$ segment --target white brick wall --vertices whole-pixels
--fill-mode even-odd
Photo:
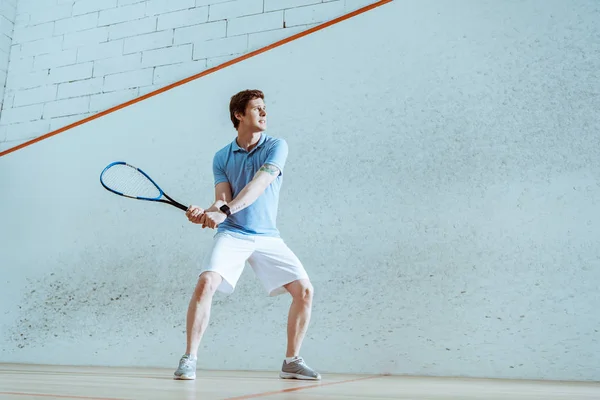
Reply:
[[[0,120],[0,144],[3,148],[45,133],[197,73],[297,33],[375,1],[371,0],[67,0],[0,0],[0,38],[0,81],[7,84],[0,94],[4,104]]]
[[[10,52],[14,36],[14,25],[16,14],[16,0],[0,0],[0,111],[3,106],[3,100],[5,96],[5,86],[8,75]],[[6,132],[0,131],[0,141],[5,140]],[[38,34],[34,32],[33,35]]]

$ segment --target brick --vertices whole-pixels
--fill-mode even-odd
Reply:
[[[12,39],[6,35],[0,34],[0,49],[8,54],[10,54],[13,47],[21,49],[19,44],[15,44],[13,45]],[[20,57],[20,50],[15,54],[19,57]]]
[[[77,50],[72,49],[55,53],[37,56],[33,64],[33,69],[47,69],[70,65],[75,64],[77,57]]]
[[[100,77],[111,74],[132,71],[141,68],[141,53],[134,53],[134,54],[102,60],[94,61],[94,66],[93,77]]]
[[[49,83],[49,71],[45,70],[27,73],[24,73],[19,71],[15,71],[11,68],[8,74],[6,84],[6,89],[15,90],[20,90],[45,85]]]
[[[25,142],[27,140],[19,140],[15,141],[0,141],[0,151],[8,150],[9,149],[20,144]],[[5,136],[5,132],[7,128],[6,126],[0,126],[0,137]]]
[[[70,66],[55,68],[50,70],[49,79],[47,80],[51,83],[59,83],[68,82],[85,79],[91,78],[92,76],[93,62],[87,62],[89,63],[77,64]]]
[[[219,21],[217,22],[207,23],[189,27],[179,28],[174,30],[174,44],[184,44],[197,42],[207,40],[222,38],[226,37],[227,23],[226,21]]]
[[[60,99],[76,97],[101,93],[104,81],[103,76],[98,78],[92,78],[70,83],[63,83],[58,85],[57,99]]]
[[[142,67],[151,67],[155,66],[173,64],[192,60],[192,53],[193,47],[190,43],[185,45],[175,46],[162,49],[146,51],[142,53]]]
[[[119,56],[123,54],[123,40],[119,40],[117,41],[112,41],[89,46],[80,47],[77,52],[77,62],[83,62],[104,59]]]
[[[158,17],[158,28],[159,30],[185,27],[204,23],[208,21],[208,7],[201,7],[192,9],[169,13],[162,15]]]
[[[101,28],[96,28],[79,32],[72,33],[64,35],[64,39],[62,47],[64,49],[69,49],[84,46],[102,43],[108,41],[108,29],[105,27],[99,27]]]
[[[135,88],[152,84],[153,76],[153,68],[147,68],[145,69],[110,75],[105,76],[104,91],[111,91]]]
[[[321,0],[264,0],[264,12],[267,12],[277,10],[281,10],[289,8],[293,8],[303,6],[321,3]]]
[[[307,25],[302,25],[289,28],[281,29],[256,33],[249,34],[248,43],[248,51],[253,51],[268,45],[272,44],[289,37],[308,29],[309,29]]]
[[[52,101],[56,99],[57,89],[57,85],[50,85],[48,86],[43,86],[32,89],[23,90],[19,91],[15,94],[14,103],[14,107],[19,107],[27,105],[37,104]]]
[[[213,57],[223,56],[241,53],[247,50],[248,37],[246,35],[242,36],[237,36],[229,38],[220,39],[195,43],[193,56],[194,60]]]
[[[284,15],[283,11],[273,12],[238,18],[228,21],[227,30],[227,36],[234,36],[244,34],[264,31],[283,28]]]
[[[16,90],[5,87],[4,90],[4,99],[2,105],[3,103],[3,109],[11,108],[13,107],[15,92],[16,94]]]
[[[0,15],[4,15],[5,16],[10,20],[14,19],[17,13],[17,8],[16,3],[9,2],[4,0],[0,2]]]
[[[47,22],[51,22],[60,19],[70,17],[72,14],[73,4],[62,4],[60,5],[56,4],[50,7],[38,6],[35,10],[30,13],[29,25],[36,25],[41,24]]]
[[[114,40],[129,37],[131,37],[143,34],[155,32],[157,23],[157,17],[148,17],[132,21],[130,21],[109,26],[108,28],[109,36],[109,40]]]
[[[297,25],[308,24],[326,21],[342,15],[344,12],[344,3],[342,0],[338,0],[313,6],[308,6],[285,10],[285,18],[286,26],[289,27]]]
[[[42,114],[43,110],[43,104],[37,104],[28,106],[5,109],[2,111],[1,120],[1,124],[9,124],[26,122],[41,119]]]
[[[100,11],[99,15],[98,26],[103,26],[139,19],[146,17],[146,3],[137,3],[130,5],[124,6],[106,10]]]
[[[138,3],[148,1],[146,0],[118,0],[118,6],[128,5]]]
[[[0,71],[7,71],[9,67],[9,61],[10,57],[8,53],[6,51],[2,50],[0,50]]]
[[[94,112],[103,111],[115,106],[121,104],[137,97],[138,93],[138,89],[136,88],[134,89],[130,89],[105,93],[97,95],[92,95],[90,100],[90,104],[89,111]]]
[[[76,122],[80,121],[84,119],[92,113],[86,112],[88,113],[83,113],[69,116],[65,117],[61,117],[46,119],[41,120],[50,122],[50,131],[53,131],[57,129],[62,128]]]
[[[169,84],[196,74],[201,72],[206,69],[206,60],[197,60],[199,61],[194,61],[163,66],[156,67],[154,71],[153,85]]]
[[[231,55],[208,58],[206,61],[207,61],[207,68],[211,68],[231,60],[243,54],[241,53],[237,53],[235,54],[231,54]]]
[[[50,130],[50,126],[48,122],[38,118],[35,120],[7,125],[2,127],[5,131],[6,139],[11,145],[6,148],[16,146],[26,140],[46,133]]]
[[[345,11],[353,11],[368,5],[375,3],[377,1],[371,0],[345,0]]]
[[[15,27],[19,27],[24,26],[29,24],[30,17],[29,13],[18,12],[16,16],[14,23]]]
[[[74,3],[72,15],[75,16],[109,9],[117,7],[117,0],[78,0]]]
[[[190,9],[195,7],[195,0],[148,0],[147,5],[146,11],[146,15],[151,16],[158,15],[170,12],[175,11]]]
[[[156,85],[152,84],[154,85],[143,86],[139,88],[139,96],[143,96],[144,95],[155,91],[159,89],[165,85]]]
[[[118,0],[118,6],[128,5],[138,3],[148,1],[146,0]]]
[[[94,13],[86,14],[82,15],[60,20],[55,21],[54,28],[54,35],[56,36],[64,34],[88,30],[97,27],[98,21],[98,12],[92,12]]]
[[[58,100],[44,105],[43,115],[43,119],[48,119],[56,117],[66,116],[84,113],[88,112],[90,99],[88,96],[70,99],[62,100]]]
[[[10,58],[8,53],[4,51],[0,50],[0,69],[7,70],[8,68],[9,62],[9,58]]]
[[[124,50],[124,54],[129,54],[131,53],[167,47],[173,45],[173,30],[166,30],[133,37],[125,39]]]
[[[263,12],[263,0],[236,0],[225,3],[222,3],[209,6],[209,21],[228,19],[234,18],[247,15],[258,14]]]
[[[12,38],[14,30],[14,22],[13,22],[9,20],[4,16],[0,15],[0,33]]]
[[[232,1],[230,0],[196,0],[196,7],[212,5],[213,4],[217,4]]]
[[[11,45],[10,54],[11,59],[15,59],[23,57],[22,54],[22,46],[19,44],[13,44],[15,45]]]
[[[6,68],[0,68],[0,90],[4,91],[6,79],[6,77],[8,73],[8,66],[7,64]],[[0,95],[0,102],[2,101],[3,97],[4,96]]]
[[[19,3],[20,3],[18,7],[21,12],[32,12],[36,11],[37,8],[39,8],[39,1],[33,0],[20,0]],[[1,5],[2,3],[2,7],[7,6],[8,6],[7,2],[3,0],[0,3]],[[0,11],[5,11],[4,7],[2,10]],[[13,8],[14,6],[15,2],[14,4],[13,2]]]
[[[9,54],[11,48],[12,42],[11,38],[4,35],[0,35],[0,50],[4,51],[5,53]]]
[[[42,54],[46,54],[58,52],[62,50],[63,41],[63,37],[52,37],[44,39],[28,42],[21,44],[21,57],[32,56],[37,56]]]
[[[54,28],[54,22],[50,22],[34,26],[20,27],[15,30],[12,37],[13,44],[16,44],[33,41],[47,38],[52,36]]]

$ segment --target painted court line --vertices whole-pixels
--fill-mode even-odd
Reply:
[[[93,397],[79,396],[69,395],[47,394],[36,393],[14,392],[0,392],[0,395],[26,396],[31,397],[45,397],[60,398],[73,399],[96,400],[126,400],[119,398],[105,398]]]
[[[199,73],[161,88],[142,96],[113,107],[76,122],[30,140],[1,152],[0,157],[53,136],[121,109],[162,93],[232,65],[278,47],[315,32],[336,24],[383,5],[394,0],[381,0],[334,19],[269,45],[236,58],[214,67],[210,68]]]
[[[358,378],[335,382],[324,383],[304,386],[296,387],[273,391],[242,396],[229,398],[224,400],[244,400],[262,397],[279,394],[299,391],[314,388],[343,384],[360,381],[381,378],[387,375],[376,375],[366,377]]]

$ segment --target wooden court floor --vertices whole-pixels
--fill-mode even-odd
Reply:
[[[476,379],[351,375],[323,375],[322,382],[311,382],[279,379],[276,372],[198,371],[196,381],[176,381],[172,379],[173,370],[161,369],[134,369],[122,368],[47,366],[12,364],[0,364],[0,399],[88,399],[92,400],[111,399],[144,399],[187,400],[196,399],[209,400],[216,399],[229,400],[258,399],[287,400],[304,399],[308,400],[359,399],[466,400],[482,399],[501,400],[556,400],[600,399],[600,383],[587,383]]]

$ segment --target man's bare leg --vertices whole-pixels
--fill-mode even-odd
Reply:
[[[189,304],[187,315],[187,341],[186,354],[190,354],[194,358],[196,358],[199,345],[202,337],[208,325],[211,309],[213,296],[221,282],[222,278],[218,273],[209,271],[203,273],[199,279]]]
[[[200,276],[188,307],[186,328],[187,338],[186,354],[181,358],[179,367],[175,373],[175,379],[195,379],[196,364],[198,348],[209,321],[213,296],[221,282],[222,278],[218,273],[212,272],[205,272]]]
[[[313,288],[309,280],[297,280],[285,286],[293,299],[288,313],[287,332],[287,341],[286,360],[284,361],[280,377],[285,378],[310,379],[320,379],[320,375],[305,364],[303,359],[299,357],[300,349],[310,321],[312,308],[313,292]]]
[[[287,325],[287,344],[286,357],[291,357],[298,356],[304,338],[310,321],[312,308],[313,288],[309,280],[297,280],[285,286],[292,297],[292,302],[289,309]]]

